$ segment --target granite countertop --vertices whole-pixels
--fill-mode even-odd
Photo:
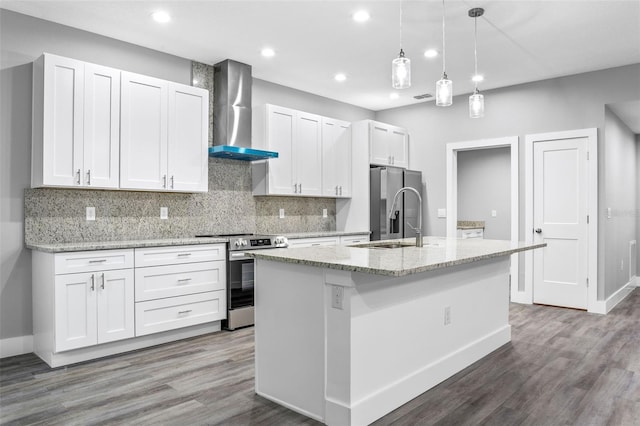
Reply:
[[[146,240],[110,241],[88,242],[67,243],[45,244],[28,244],[24,245],[29,249],[52,253],[82,251],[133,248],[168,246],[188,245],[226,243],[229,239],[214,237],[208,237],[200,238],[191,237],[187,238],[174,238]]]
[[[461,220],[457,222],[457,229],[472,229],[485,228],[485,221],[471,221]]]
[[[413,246],[391,249],[367,248],[356,247],[363,245],[347,246],[343,245],[263,250],[258,250],[247,253],[250,257],[260,259],[372,274],[398,277],[465,264],[511,254],[522,251],[544,247],[546,243],[532,244],[502,240],[472,239],[449,239],[442,237],[424,237],[424,247]],[[392,240],[396,242],[413,243],[414,237],[401,240]],[[371,244],[382,244],[392,242],[388,240],[374,242]]]

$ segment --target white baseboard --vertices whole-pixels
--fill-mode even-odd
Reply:
[[[511,302],[516,303],[523,304],[527,304],[531,305],[532,301],[530,297],[524,292],[519,291],[511,294]]]
[[[590,307],[588,311],[592,313],[605,314],[609,313],[614,307],[628,296],[634,289],[638,284],[638,277],[634,277],[627,283],[608,298],[604,301],[597,301],[596,305],[592,308]]]
[[[4,339],[0,339],[0,358],[32,353],[34,348],[33,337],[32,335],[27,335]]]
[[[635,287],[640,287],[640,276],[636,276],[632,278],[631,282],[635,282]]]

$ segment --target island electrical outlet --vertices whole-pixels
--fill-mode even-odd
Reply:
[[[451,323],[451,307],[448,306],[444,308],[444,325],[450,325]]]
[[[334,285],[332,287],[332,306],[333,308],[343,310],[344,289],[342,286],[338,286]]]

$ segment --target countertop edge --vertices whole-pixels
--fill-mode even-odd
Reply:
[[[40,244],[36,243],[25,243],[25,248],[33,250],[51,253],[57,253],[81,251],[109,250],[135,248],[159,247],[189,245],[216,244],[226,243],[229,239],[212,237],[210,238],[184,238],[168,239],[146,240],[112,241],[87,242],[69,243]]]

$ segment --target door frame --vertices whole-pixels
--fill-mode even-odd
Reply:
[[[578,138],[587,138],[587,214],[589,218],[589,224],[587,232],[587,277],[588,281],[587,294],[587,312],[606,314],[606,303],[597,301],[598,285],[598,266],[597,262],[598,248],[598,167],[597,128],[589,128],[575,130],[525,135],[525,243],[533,243],[534,196],[533,192],[534,166],[534,143],[552,140]],[[523,295],[524,303],[533,304],[533,251],[525,251],[525,283]]]
[[[457,155],[459,151],[465,151],[509,147],[511,163],[510,167],[511,183],[510,189],[511,221],[511,241],[515,242],[519,241],[519,140],[518,136],[484,139],[460,142],[446,143],[446,160],[447,168],[446,191],[447,196],[446,205],[447,218],[446,226],[447,238],[456,238],[457,228],[457,199],[458,195],[457,162]],[[517,253],[511,255],[511,264],[510,268],[511,284],[511,301],[520,302],[519,281],[519,257]]]

